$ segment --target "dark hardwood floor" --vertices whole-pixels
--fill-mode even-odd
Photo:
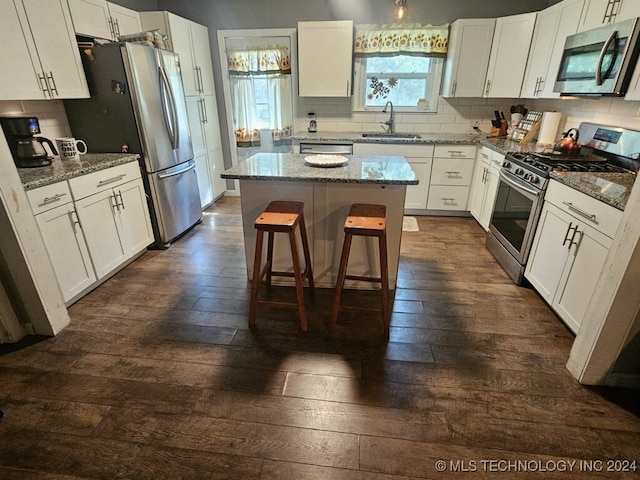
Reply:
[[[484,232],[472,218],[418,217],[420,231],[404,233],[389,343],[383,341],[381,320],[374,316],[341,313],[335,334],[327,332],[333,291],[318,290],[314,299],[308,298],[309,332],[299,334],[295,310],[259,309],[256,332],[247,329],[249,286],[246,276],[238,198],[224,198],[206,212],[204,222],[165,251],[150,251],[70,308],[71,324],[55,338],[29,338],[17,345],[0,345],[0,409],[6,414],[0,422],[0,479],[72,480],[77,479],[328,479],[335,480],[460,479],[592,479],[640,478],[640,473],[608,472],[607,460],[640,460],[640,423],[637,392],[579,386],[565,368],[573,337],[533,290],[515,286],[484,247]],[[346,291],[345,302],[377,303],[376,292]],[[277,288],[273,295],[288,295],[290,289]],[[589,460],[592,471],[579,461]]]

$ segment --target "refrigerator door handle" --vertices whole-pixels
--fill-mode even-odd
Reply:
[[[160,65],[158,68],[159,73],[161,89],[163,89],[162,100],[162,105],[165,121],[172,145],[174,150],[179,148],[179,135],[176,133],[179,132],[178,117],[176,112],[175,101],[168,77],[164,69]]]
[[[184,167],[178,168],[173,168],[168,170],[167,173],[163,173],[158,175],[158,178],[162,179],[182,174],[195,168],[195,162],[188,162]]]

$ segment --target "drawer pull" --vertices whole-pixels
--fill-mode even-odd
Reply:
[[[464,156],[464,152],[462,151],[455,151],[449,150],[448,153],[453,157],[457,157]]]
[[[45,197],[40,205],[47,205],[58,201],[64,196],[68,194],[64,193],[58,193],[53,196],[49,197]]]
[[[461,172],[457,171],[445,171],[448,177],[457,177],[457,178],[461,177]]]
[[[457,203],[455,198],[451,197],[441,197],[441,201],[442,200],[444,205],[456,205]]]
[[[489,159],[489,155],[485,153],[482,153],[481,151],[480,155],[484,158],[488,160]]]
[[[98,183],[98,187],[99,187],[112,183],[122,180],[126,175],[127,174],[119,174],[121,175],[104,180],[100,180]]]
[[[591,214],[575,206],[570,202],[563,201],[563,204],[567,206],[569,210],[571,210],[576,213],[590,220],[595,223],[597,223],[596,216],[595,214]]]

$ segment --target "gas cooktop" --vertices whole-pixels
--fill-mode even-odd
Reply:
[[[628,172],[628,170],[608,162],[605,158],[589,153],[566,155],[551,153],[516,153],[507,154],[507,159],[524,167],[528,167],[534,169],[539,175],[548,174],[552,171],[577,172],[598,172],[617,173]]]

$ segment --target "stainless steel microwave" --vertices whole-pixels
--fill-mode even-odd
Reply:
[[[560,66],[554,86],[554,91],[564,95],[613,96],[624,96],[637,61],[640,44],[638,40],[639,18],[629,20],[578,33],[567,37]]]

